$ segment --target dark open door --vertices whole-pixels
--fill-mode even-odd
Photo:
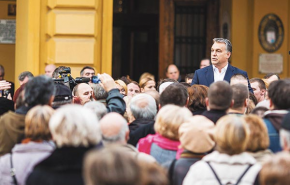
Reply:
[[[113,32],[113,77],[116,78],[127,75],[138,82],[140,75],[144,72],[149,72],[158,77],[158,44],[159,22],[159,4],[157,0],[129,0],[125,1],[122,1],[122,5],[114,3]]]

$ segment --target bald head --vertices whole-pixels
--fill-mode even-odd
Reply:
[[[244,85],[248,86],[248,82],[247,77],[241,74],[236,74],[232,76],[230,80],[230,85],[240,84],[244,84]]]
[[[129,138],[128,136],[129,134],[129,129],[127,123],[127,122],[120,114],[111,112],[113,113],[109,113],[103,117],[100,121],[100,125],[103,137],[103,142],[104,144],[115,143],[123,143],[125,144]]]
[[[76,85],[73,90],[73,93],[74,97],[78,97],[81,105],[85,105],[84,104],[93,100],[92,93],[93,90],[92,90],[91,86],[85,83],[81,83],[77,85]]]
[[[53,73],[56,67],[55,65],[51,64],[50,64],[46,66],[45,69],[45,75],[50,76],[48,77],[52,77],[52,73]]]
[[[168,66],[166,73],[167,78],[176,80],[177,81],[179,77],[179,71],[176,65],[172,64]]]

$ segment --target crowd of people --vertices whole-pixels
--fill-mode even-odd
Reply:
[[[165,69],[167,78],[156,81],[154,76],[147,72],[141,75],[139,80],[124,76],[115,80],[108,73],[96,74],[94,67],[86,66],[80,71],[81,79],[73,79],[67,66],[46,65],[45,75],[35,76],[30,72],[25,71],[19,75],[20,86],[14,93],[14,84],[4,80],[4,67],[0,65],[0,169],[0,185],[139,185],[190,185],[194,184],[207,185],[237,184],[250,185],[281,185],[290,184],[290,112],[290,79],[282,79],[276,74],[268,74],[263,78],[248,78],[247,72],[230,65],[229,60],[232,53],[232,45],[228,39],[215,38],[211,50],[211,59],[203,59],[200,64],[200,69],[191,74],[186,74],[184,82],[177,66],[171,64]]]

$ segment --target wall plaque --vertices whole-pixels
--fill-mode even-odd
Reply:
[[[265,50],[268,52],[274,52],[278,50],[281,46],[283,42],[284,34],[284,29],[283,24],[281,20],[277,15],[273,14],[268,14],[264,16],[260,23],[258,33],[259,41],[264,50]]]
[[[13,44],[15,43],[16,25],[16,20],[12,19],[10,20],[0,20],[0,43]]]
[[[281,54],[260,54],[259,57],[259,72],[267,74],[268,73],[275,73],[279,74],[282,73],[283,69],[283,55]]]

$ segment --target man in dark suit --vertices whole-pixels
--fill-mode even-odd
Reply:
[[[230,82],[231,77],[235,74],[241,74],[247,77],[248,83],[248,87],[250,92],[253,92],[249,82],[247,72],[244,71],[232,66],[228,62],[232,52],[232,46],[230,41],[226,39],[222,38],[217,38],[213,39],[213,44],[211,50],[211,59],[212,65],[209,66],[195,71],[195,74],[192,81],[191,85],[198,84],[209,86],[214,82],[218,81],[222,81],[224,80]]]

